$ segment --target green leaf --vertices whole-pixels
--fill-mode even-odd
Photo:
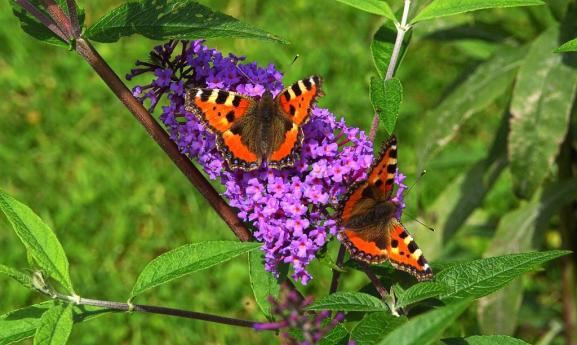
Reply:
[[[161,255],[149,262],[140,274],[131,292],[130,299],[146,290],[173,280],[194,272],[202,270],[227,261],[233,258],[261,247],[261,243],[254,243],[231,241],[210,241],[206,242],[185,245],[170,251]]]
[[[403,96],[403,91],[401,82],[395,78],[383,81],[382,79],[375,77],[371,77],[370,95],[371,101],[375,111],[379,116],[382,124],[383,124],[388,135],[392,135],[399,115],[399,111]]]
[[[564,52],[573,52],[577,51],[577,38],[574,39],[567,42],[566,42],[556,49],[555,48],[555,52],[559,53]]]
[[[21,7],[12,0],[9,3],[12,5],[14,14],[20,21],[21,28],[29,35],[45,43],[64,47],[68,47],[69,45],[52,32]],[[42,1],[38,0],[29,0],[38,9],[47,16],[48,15],[43,6]],[[82,28],[84,21],[84,10],[76,6],[77,8],[79,19],[79,24]],[[66,14],[68,14],[68,8],[66,4],[66,0],[56,0],[56,3],[63,9]]]
[[[470,303],[469,299],[457,303],[448,305],[420,315],[412,319],[394,330],[385,337],[379,344],[382,345],[424,345],[429,344],[438,339],[446,328],[451,325],[456,318],[467,308]]]
[[[489,257],[512,253],[525,252],[531,250],[536,237],[540,236],[548,227],[551,216],[558,212],[559,208],[577,198],[577,179],[563,182],[552,184],[534,196],[530,202],[522,204],[519,208],[508,213],[502,217],[494,236],[484,255]],[[478,312],[479,324],[483,333],[492,334],[513,334],[517,326],[518,313],[522,303],[523,295],[523,282],[517,278],[509,285],[495,293],[482,299],[478,306]]]
[[[448,345],[492,345],[496,344],[503,345],[528,345],[530,344],[518,339],[509,336],[497,335],[489,335],[487,336],[473,336],[465,338],[452,338],[442,339],[443,342]]]
[[[444,292],[444,286],[435,282],[422,282],[416,284],[405,290],[397,297],[396,303],[396,307],[401,308],[414,303],[430,298],[439,296],[440,294]]]
[[[379,0],[336,0],[340,2],[361,10],[371,13],[383,16],[393,21],[393,22],[397,22],[396,18],[394,13],[387,2]]]
[[[42,315],[34,339],[34,345],[62,345],[66,343],[71,332],[73,323],[73,311],[72,313],[73,306],[70,304],[60,304],[52,307]]]
[[[404,316],[398,317],[394,316],[389,312],[378,312],[367,314],[355,327],[351,333],[351,338],[354,339],[357,345],[373,345],[385,337],[385,336],[398,327],[407,322],[407,318]]]
[[[395,27],[391,22],[387,22],[378,29],[374,35],[371,44],[371,50],[374,64],[380,77],[384,79],[386,75],[397,34],[397,31]],[[398,69],[399,66],[406,52],[406,50],[410,42],[412,35],[412,29],[405,34],[399,55],[399,59],[395,68]]]
[[[431,19],[484,9],[495,8],[526,6],[544,5],[545,3],[539,0],[465,0],[435,0],[430,4],[422,9],[412,21],[414,23]]]
[[[511,172],[513,177],[514,188],[517,195],[523,198],[530,198],[549,172],[559,151],[559,147],[567,133],[571,111],[577,89],[577,68],[568,64],[561,55],[552,53],[558,42],[559,32],[558,27],[552,27],[539,36],[533,43],[520,69],[515,85],[511,107],[512,118],[508,146]]]
[[[29,208],[1,190],[0,191],[0,208],[4,213],[12,225],[16,233],[25,246],[28,252],[39,266],[53,279],[60,283],[68,292],[73,292],[72,284],[69,275],[69,265],[64,251],[59,241],[51,229]]]
[[[17,281],[22,285],[25,287],[29,288],[33,288],[32,281],[32,279],[30,275],[13,268],[7,266],[1,265],[0,266],[0,274],[4,274],[12,278]]]
[[[343,325],[339,323],[328,333],[318,342],[318,345],[345,345],[349,342],[347,342],[349,334],[347,330]]]
[[[387,311],[388,309],[384,303],[380,299],[364,293],[356,292],[336,292],[336,293],[326,296],[317,300],[305,309],[312,310],[350,311],[360,311],[364,312],[379,311]]]
[[[193,39],[223,37],[249,38],[286,42],[275,36],[259,29],[243,23],[232,17],[212,10],[191,0],[169,0],[165,1],[151,0],[141,0],[125,3],[107,13],[84,32],[87,38],[100,42],[114,42],[125,36],[129,36],[133,34],[139,34],[154,40],[181,39]]]
[[[466,121],[474,114],[491,104],[508,90],[526,53],[526,48],[508,48],[502,47],[491,58],[480,65],[475,70],[464,82],[459,85],[431,112],[427,114],[424,126],[428,131],[419,149],[420,160],[422,165],[435,153],[444,147],[455,135]]]
[[[268,318],[272,318],[271,310],[271,306],[267,297],[271,296],[278,300],[279,296],[280,290],[280,285],[278,281],[271,272],[266,271],[264,267],[264,254],[261,250],[257,252],[249,252],[248,256],[250,283],[256,302],[259,307]]]
[[[436,275],[436,282],[444,285],[445,291],[440,295],[440,299],[446,302],[451,302],[471,298],[478,298],[493,293],[523,273],[533,270],[546,262],[570,253],[571,251],[557,250],[542,252],[532,252],[517,254],[512,254],[470,261],[452,265]]]
[[[48,301],[9,312],[0,316],[0,345],[9,344],[15,342],[34,336],[36,330],[40,323],[40,319],[45,312],[57,304],[53,301]],[[73,309],[75,309],[74,322],[76,323],[86,321],[110,312],[109,310],[91,306],[78,306]]]

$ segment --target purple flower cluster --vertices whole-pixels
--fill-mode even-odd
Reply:
[[[258,97],[267,89],[276,94],[282,90],[282,74],[272,65],[262,68],[253,63],[244,63],[244,58],[232,55],[224,56],[216,50],[207,48],[202,41],[172,41],[151,51],[151,62],[137,62],[138,68],[131,71],[127,78],[147,72],[153,72],[155,77],[150,84],[135,87],[133,93],[143,102],[148,99],[152,109],[160,102],[162,96],[166,93],[168,102],[163,106],[160,118],[169,130],[171,137],[178,145],[180,150],[199,163],[211,179],[219,179],[226,188],[224,194],[231,206],[237,208],[239,217],[253,225],[253,236],[263,244],[266,269],[278,275],[278,265],[287,264],[292,265],[294,278],[305,285],[311,278],[306,268],[320,248],[324,246],[329,234],[335,235],[338,230],[330,211],[337,205],[339,198],[354,181],[364,177],[373,157],[372,144],[360,129],[347,127],[344,120],[337,121],[328,110],[314,107],[309,123],[303,126],[304,138],[300,156],[293,167],[280,170],[269,169],[265,166],[250,172],[229,170],[221,154],[215,147],[215,138],[195,116],[184,109],[184,95],[186,89],[193,86],[200,87],[218,88]]]
[[[331,313],[330,311],[323,311],[316,313],[306,311],[305,308],[312,303],[312,298],[301,299],[297,292],[290,291],[282,303],[269,296],[269,301],[272,307],[271,310],[277,322],[254,324],[255,330],[270,330],[293,329],[299,333],[299,340],[295,339],[295,336],[285,331],[281,333],[283,340],[283,344],[297,345],[308,345],[317,344],[323,336],[331,330],[339,323],[344,320],[344,314],[338,312],[333,319],[329,320]],[[349,345],[354,345],[354,342],[349,342]]]

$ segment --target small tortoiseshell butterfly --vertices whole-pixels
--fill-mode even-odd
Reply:
[[[399,206],[391,200],[391,196],[397,167],[397,148],[396,139],[394,135],[384,143],[382,151],[377,159],[373,162],[366,180],[356,182],[348,190],[337,211],[337,221],[345,228],[338,235],[339,240],[346,246],[352,258],[371,264],[379,263],[389,260],[394,267],[407,272],[416,277],[419,281],[430,280],[433,275],[432,271],[421,251],[411,236],[394,216]]]
[[[185,96],[185,106],[186,110],[195,114],[217,137],[216,143],[217,147],[223,154],[228,164],[232,169],[253,170],[261,166],[262,161],[267,161],[269,167],[279,169],[294,165],[296,153],[302,142],[303,136],[301,126],[307,122],[316,98],[322,95],[321,87],[322,79],[316,75],[296,82],[283,90],[274,98],[270,91],[265,91],[260,100],[233,92],[216,89],[191,88]]]

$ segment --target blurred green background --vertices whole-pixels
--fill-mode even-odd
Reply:
[[[181,244],[208,240],[235,239],[231,232],[83,60],[72,52],[40,43],[23,33],[6,0],[0,3],[0,82],[4,91],[0,107],[0,187],[35,210],[56,232],[68,255],[76,291],[83,297],[124,301],[141,268],[154,257]],[[422,125],[427,111],[435,107],[465,76],[503,44],[521,45],[535,37],[548,21],[536,9],[486,10],[419,25],[398,74],[404,85],[405,95],[397,130],[400,144],[400,168],[413,182],[423,166],[429,172],[408,196],[409,213],[435,225],[425,211],[440,198],[455,177],[486,156],[500,122],[504,100],[499,99],[466,123],[451,143],[427,163],[417,162],[417,148],[430,131]],[[373,112],[368,95],[369,76],[376,75],[369,48],[373,33],[382,25],[383,19],[330,0],[281,2],[258,0],[203,0],[203,4],[285,38],[291,46],[253,40],[209,39],[208,46],[245,56],[262,64],[275,63],[285,74],[285,84],[313,73],[325,78],[325,95],[319,103],[353,125],[368,131]],[[75,326],[70,344],[274,344],[275,335],[190,320],[140,314],[114,314]],[[249,286],[245,256],[153,290],[138,298],[137,303],[160,305],[263,321]],[[442,261],[481,257],[487,249],[499,218],[520,204],[512,194],[509,174],[506,169],[465,227],[440,249],[422,240],[418,242],[427,256]],[[551,334],[551,344],[561,344],[560,270],[553,264],[547,270],[530,275],[521,282],[527,291],[514,335],[533,343]],[[118,75],[124,76],[138,59],[144,59],[156,42],[133,36],[114,44],[94,44]],[[4,218],[0,217],[0,263],[26,269],[26,253]],[[44,300],[40,297],[0,275],[0,313]],[[499,30],[486,30],[491,39],[450,39],[429,34],[452,23],[489,26],[499,22]],[[315,279],[301,291],[319,295],[327,293],[331,277],[328,268],[317,262],[312,269]],[[121,1],[102,1],[79,2],[86,10],[86,24],[90,24]],[[454,335],[479,333],[473,308],[452,331]],[[558,248],[561,241],[554,222],[541,237],[543,248]],[[358,289],[368,283],[361,274],[345,273],[342,289]],[[417,238],[432,235],[408,219]],[[336,246],[332,243],[329,250],[333,258]],[[398,9],[400,1],[392,1],[393,8]],[[129,85],[146,81],[138,78]],[[300,58],[291,65],[296,53]]]

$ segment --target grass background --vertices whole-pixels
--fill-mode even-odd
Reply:
[[[22,33],[7,1],[0,3],[0,81],[4,98],[0,105],[0,187],[31,207],[54,229],[69,256],[72,278],[78,293],[84,297],[124,301],[143,265],[159,254],[186,243],[235,238],[225,225],[81,58],[60,48],[45,45]],[[208,45],[222,51],[243,55],[262,64],[275,63],[285,74],[285,84],[314,73],[325,78],[325,95],[319,103],[355,126],[368,130],[373,113],[368,96],[368,79],[375,73],[369,48],[373,34],[382,23],[382,18],[355,10],[332,0],[282,2],[258,0],[203,0],[203,4],[283,37],[293,44],[281,45],[263,41],[219,39],[209,40]],[[424,117],[455,84],[458,77],[471,70],[494,50],[494,46],[475,41],[442,41],[426,36],[439,22],[419,26],[398,74],[404,85],[405,95],[397,130],[400,144],[400,167],[412,182],[417,175],[416,147],[428,130],[422,126]],[[75,326],[70,344],[268,344],[276,342],[274,335],[190,320],[148,315],[114,314]],[[249,288],[246,256],[184,278],[148,292],[137,299],[137,303],[163,305],[242,318],[262,320]],[[469,121],[450,145],[426,166],[428,174],[408,197],[410,214],[420,215],[454,177],[486,154],[501,117],[494,106]],[[560,316],[558,272],[553,268],[524,281],[529,292],[521,312],[518,335],[529,341],[539,339]],[[519,203],[512,197],[509,176],[505,172],[473,218],[483,226],[454,240],[463,249],[441,260],[482,256],[498,218]],[[141,37],[130,37],[109,45],[95,44],[97,49],[121,77],[157,43]],[[538,30],[530,22],[531,13],[524,9],[484,11],[475,16],[462,16],[456,20],[494,22],[507,21],[518,40],[533,38]],[[24,250],[4,218],[0,216],[0,262],[23,269],[28,267]],[[37,302],[43,298],[0,276],[0,313]],[[319,295],[328,291],[330,275],[326,266],[316,263],[312,269],[315,279],[302,291]],[[121,1],[80,1],[86,12],[86,23],[90,24]],[[362,275],[347,272],[342,288],[358,289],[367,283]],[[475,316],[471,310],[462,325],[451,330],[456,337],[465,328],[470,335],[476,333]],[[556,231],[550,231],[546,242],[549,247],[558,247]],[[419,243],[426,254],[428,243]],[[398,9],[399,1],[392,1],[393,7]],[[426,228],[414,228],[417,235]],[[301,57],[291,65],[296,54]]]

